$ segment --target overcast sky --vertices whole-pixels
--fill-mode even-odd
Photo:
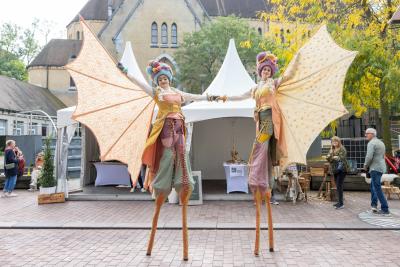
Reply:
[[[13,0],[11,1],[1,1],[2,5],[0,8],[0,24],[7,22],[11,22],[19,25],[23,27],[29,27],[35,17],[43,21],[47,20],[47,21],[54,22],[50,38],[66,38],[66,26],[87,2],[87,0]]]

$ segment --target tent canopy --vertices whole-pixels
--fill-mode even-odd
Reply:
[[[219,71],[211,84],[203,94],[216,95],[225,95],[229,96],[240,95],[246,92],[256,85],[247,72],[241,61],[235,46],[234,40],[230,39],[229,46],[224,61]],[[247,99],[249,100],[221,103],[203,101],[192,103],[184,107],[183,110],[187,123],[217,118],[232,117],[253,117],[253,112],[255,104],[253,99]]]
[[[125,49],[122,57],[120,61],[123,65],[128,70],[128,74],[134,77],[140,81],[146,84],[148,83],[148,82],[142,73],[135,57],[132,49],[131,42],[127,41],[129,42],[126,42]]]

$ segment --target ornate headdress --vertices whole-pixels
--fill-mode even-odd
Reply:
[[[163,75],[167,76],[170,82],[172,81],[173,75],[171,67],[168,64],[156,61],[150,61],[148,66],[147,68],[147,72],[151,77],[154,83],[156,83],[158,86],[158,78],[162,75]]]
[[[272,73],[272,77],[278,70],[278,63],[277,65],[278,58],[273,54],[269,51],[264,51],[266,52],[260,52],[257,56],[256,58],[257,62],[257,70],[260,77],[262,72],[263,68],[267,66],[270,67]]]

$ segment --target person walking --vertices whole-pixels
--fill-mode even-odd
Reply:
[[[6,143],[6,148],[4,154],[5,154],[4,159],[4,166],[6,179],[5,180],[3,192],[2,197],[14,197],[18,195],[14,193],[13,192],[14,188],[16,184],[18,168],[18,165],[19,161],[15,153],[15,148],[16,144],[14,140],[8,140]]]
[[[364,164],[364,169],[370,174],[371,178],[370,188],[371,190],[371,208],[372,212],[382,215],[390,215],[388,203],[382,190],[381,185],[381,180],[382,176],[386,171],[386,165],[384,157],[385,153],[385,146],[383,142],[377,138],[377,131],[373,128],[368,128],[365,133],[366,138],[369,142],[367,146],[367,152]],[[378,199],[381,204],[381,210],[377,210]]]
[[[347,152],[345,148],[342,144],[340,138],[334,135],[331,140],[331,148],[327,156],[327,161],[330,163],[331,171],[334,176],[336,187],[338,202],[333,206],[337,209],[344,209],[343,194],[344,181],[349,168],[347,157]]]

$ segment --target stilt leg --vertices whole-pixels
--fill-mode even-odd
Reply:
[[[274,245],[273,230],[272,211],[270,200],[271,200],[271,192],[269,189],[268,192],[266,194],[266,201],[268,221],[268,228],[269,244],[269,248],[270,252],[273,252],[274,250]]]
[[[158,219],[161,207],[165,201],[165,196],[161,194],[158,196],[157,197],[155,202],[156,206],[155,212],[153,217],[152,226],[149,243],[148,242],[147,256],[150,256],[151,254],[154,242],[155,234],[157,227]]]
[[[255,256],[258,256],[259,254],[260,240],[260,218],[262,199],[261,194],[259,190],[257,188],[257,191],[253,194],[255,194],[256,212],[256,233],[255,248],[254,252]]]
[[[191,192],[187,190],[183,190],[181,194],[182,212],[182,223],[183,243],[183,260],[186,261],[188,260],[188,236],[187,217],[187,207],[189,199]]]

